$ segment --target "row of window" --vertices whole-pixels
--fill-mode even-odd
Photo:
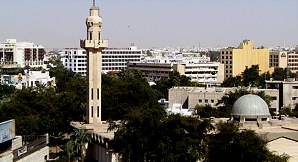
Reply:
[[[222,61],[222,64],[230,64],[228,63],[232,64],[232,61],[228,62],[230,61],[225,61],[227,62]]]
[[[210,100],[210,102],[209,101],[208,99],[204,99],[204,103],[211,103],[215,103],[215,100],[213,99]],[[203,100],[201,99],[197,100],[200,102],[198,103],[203,103]]]
[[[133,61],[137,62],[141,60],[139,59],[106,59],[108,60],[102,59],[102,62],[130,62],[128,61],[135,62]]]
[[[129,56],[125,55],[127,56],[119,55],[112,55],[104,56],[103,54],[102,58],[141,58],[141,56],[139,55],[127,55]]]
[[[222,56],[222,59],[226,59],[224,58],[228,59],[232,59],[232,56],[228,57],[230,56],[225,56],[227,57]]]
[[[103,63],[102,66],[126,66],[126,63],[112,63],[106,64],[108,63]]]
[[[232,51],[222,51],[221,54],[232,54]]]
[[[102,54],[141,54],[141,51],[102,51]]]

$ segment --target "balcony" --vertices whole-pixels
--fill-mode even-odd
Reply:
[[[107,48],[108,46],[108,40],[80,40],[80,47],[85,49],[88,48],[93,48],[97,49],[102,48]]]

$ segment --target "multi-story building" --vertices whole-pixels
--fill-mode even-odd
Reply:
[[[207,62],[209,63],[193,63],[191,60],[186,63],[136,63],[132,62],[127,64],[127,68],[130,69],[138,70],[142,72],[143,77],[154,80],[157,80],[163,77],[169,77],[170,72],[176,71],[185,76],[190,77],[192,82],[196,82],[201,84],[210,85],[215,85],[221,83],[223,80],[223,65],[219,63]]]
[[[274,69],[269,67],[269,49],[261,47],[262,48],[254,48],[254,46],[253,41],[248,40],[244,40],[239,46],[238,48],[231,47],[222,49],[220,51],[220,62],[225,65],[224,66],[224,77],[225,79],[229,77],[239,75],[245,70],[246,66],[250,67],[257,64],[259,65],[260,72],[263,73],[268,71],[272,72],[273,70]]]
[[[44,61],[45,57],[44,59],[46,53],[43,46],[41,45],[37,45],[32,42],[19,42],[18,43],[16,39],[7,39],[6,42],[0,43],[0,66],[11,67],[26,67],[24,66],[36,67],[45,66]]]
[[[169,89],[169,108],[175,107],[175,105],[179,105],[185,109],[193,108],[197,105],[206,105],[208,104],[214,107],[216,107],[219,100],[225,95],[229,92],[233,92],[240,88],[234,87],[211,87],[207,88],[201,87],[176,87]],[[257,92],[264,91],[267,95],[271,96],[272,100],[271,104],[269,108],[274,111],[279,112],[282,108],[289,107],[293,110],[298,102],[298,81],[294,81],[293,79],[289,79],[286,81],[266,81],[266,88],[264,89],[253,88],[253,87],[246,88],[246,90],[251,90]]]
[[[141,50],[134,46],[133,46],[126,49],[112,48],[103,50],[101,56],[102,54],[102,72],[105,73],[112,71],[118,72],[122,69],[126,69],[128,61],[129,62],[140,62],[144,60],[144,56]],[[84,76],[86,76],[87,72],[87,58],[86,51],[82,49],[74,48],[65,48],[62,52],[61,57],[62,55],[61,60],[64,66],[69,69]]]
[[[276,68],[277,67],[282,68],[286,68],[288,64],[288,58],[287,60],[288,53],[285,51],[270,51],[269,56],[269,66],[272,67]]]
[[[269,66],[272,67],[277,68],[275,67],[284,68],[288,68],[292,73],[296,73],[298,70],[298,47],[296,47],[296,50],[292,50],[288,51],[284,50],[274,50],[270,51],[270,53]]]

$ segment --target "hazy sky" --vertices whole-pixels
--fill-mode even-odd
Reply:
[[[196,46],[207,47],[238,46],[240,42],[245,39],[249,39],[254,41],[256,46],[283,45],[294,45],[298,44],[298,0],[97,0],[96,4],[100,7],[100,13],[103,19],[103,27],[102,34],[104,39],[109,39],[110,47],[128,47],[132,41],[139,47],[143,48],[160,47],[187,47]],[[86,35],[85,19],[89,13],[89,9],[92,4],[92,0],[0,0],[0,41],[2,42],[9,38],[15,38],[21,41],[32,41],[37,44],[41,44],[48,48],[79,47],[79,39],[85,39]]]

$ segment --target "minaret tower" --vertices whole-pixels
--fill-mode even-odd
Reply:
[[[87,31],[87,39],[84,40],[80,40],[80,46],[86,50],[87,56],[87,92],[88,96],[87,101],[87,123],[92,124],[101,123],[101,80],[102,62],[102,58],[101,54],[102,50],[108,46],[108,40],[101,40],[101,31],[102,19],[99,15],[99,8],[95,6],[95,0],[93,0],[93,5],[90,9],[90,16],[86,19]]]

